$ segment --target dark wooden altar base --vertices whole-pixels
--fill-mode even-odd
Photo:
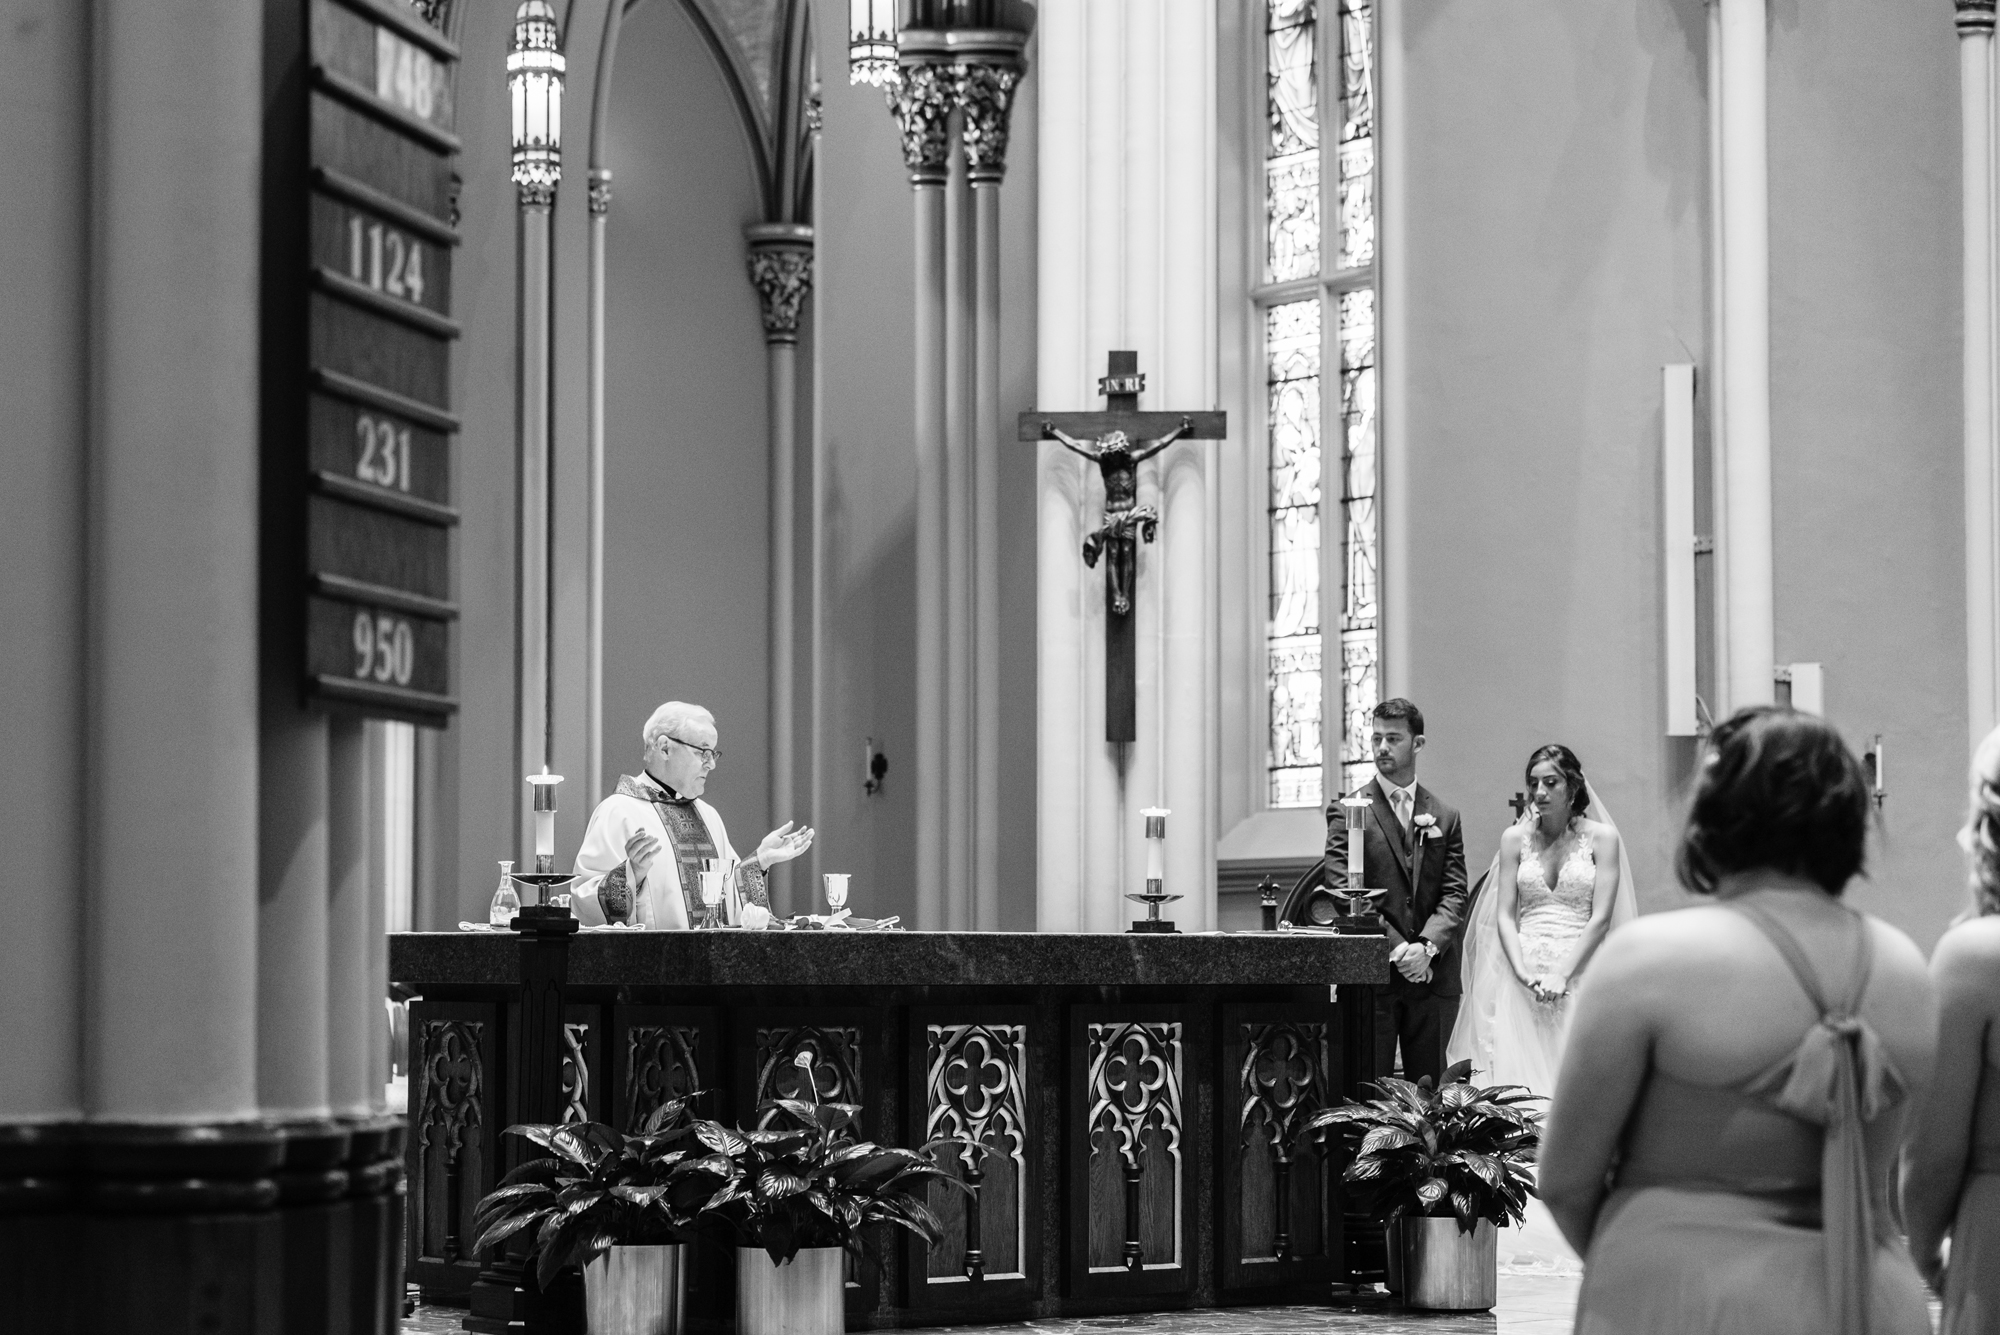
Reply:
[[[976,1212],[957,1193],[933,1199],[946,1221],[947,1244],[928,1254],[916,1243],[884,1238],[850,1282],[850,1328],[930,1325],[1313,1300],[1350,1277],[1336,1157],[1302,1129],[1310,1113],[1374,1076],[1371,986],[1387,981],[1387,948],[1381,938],[882,933],[615,933],[570,937],[562,999],[565,1115],[632,1126],[663,1098],[703,1088],[709,1112],[738,1121],[771,1093],[804,1094],[794,1056],[807,1050],[820,1097],[862,1103],[866,1136],[908,1146],[942,1134],[964,1134],[989,1145]],[[475,1201],[519,1154],[519,1139],[498,1137],[520,1104],[522,948],[511,934],[465,933],[392,937],[391,977],[422,995],[411,1007],[409,1272],[432,1301],[464,1302],[481,1270],[465,1235]],[[726,1328],[734,1303],[728,1249],[704,1244],[691,1281],[690,1316],[703,1327]]]

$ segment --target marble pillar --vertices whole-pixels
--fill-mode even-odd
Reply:
[[[972,275],[972,416],[969,512],[972,581],[970,591],[970,839],[971,927],[991,931],[1000,927],[999,811],[1004,798],[999,786],[999,455],[1002,448],[1014,448],[1013,433],[1002,429],[999,399],[1000,359],[1000,188],[1004,179],[1011,110],[1023,73],[1020,52],[1026,38],[1010,34],[990,34],[982,45],[964,52],[957,65],[957,91],[973,216]]]
[[[84,1050],[87,1116],[102,1121],[204,1124],[256,1115],[257,799],[258,201],[262,116],[260,6],[248,0],[163,4],[155,0],[105,0],[93,7],[93,210],[89,417],[86,778]]]
[[[328,1101],[335,1116],[360,1119],[373,1111],[380,1099],[382,1079],[372,1072],[371,1029],[383,1023],[382,995],[369,992],[377,972],[373,956],[386,953],[386,938],[371,937],[369,839],[371,787],[365,724],[357,718],[336,717],[328,722],[326,969],[326,1080]]]
[[[517,628],[515,772],[538,773],[549,763],[549,594],[552,574],[549,561],[550,506],[551,318],[550,285],[554,189],[524,184],[519,189],[517,272],[517,483],[516,562]],[[516,790],[516,866],[532,866],[534,824],[526,786]]]
[[[1718,278],[1717,511],[1722,517],[1717,548],[1720,576],[1719,648],[1724,712],[1773,700],[1775,651],[1770,372],[1770,269],[1767,102],[1767,0],[1714,0],[1714,75],[1711,92],[1716,120],[1716,154]]]
[[[948,784],[952,772],[947,741],[948,612],[945,441],[947,422],[944,355],[947,283],[945,186],[948,178],[949,124],[953,98],[950,68],[936,53],[917,50],[905,41],[899,79],[890,94],[912,187],[915,222],[915,329],[913,441],[916,489],[916,854],[916,928],[938,930],[948,923]]]
[[[1974,747],[2000,720],[2000,160],[1996,160],[2000,95],[1996,93],[1995,0],[1958,0],[1955,10],[1961,61],[1963,236],[1963,346],[1967,668],[1969,740]]]
[[[1217,401],[1214,14],[1212,0],[1177,0],[1128,10],[1063,0],[1040,9],[1041,122],[1082,128],[1076,136],[1047,136],[1040,147],[1039,407],[1061,410],[1096,409],[1095,382],[1110,348],[1134,348],[1148,376],[1141,408],[1208,406]],[[1102,507],[1102,490],[1094,472],[1057,446],[1043,444],[1038,472],[1039,914],[1042,930],[1122,930],[1134,913],[1122,896],[1143,877],[1143,807],[1168,807],[1167,890],[1188,896],[1169,911],[1185,931],[1213,925],[1216,757],[1215,444],[1179,443],[1141,468],[1139,501],[1162,509],[1159,542],[1140,549],[1137,597],[1139,739],[1125,746],[1103,742],[1103,581],[1080,562],[1080,537]]]
[[[796,700],[797,382],[797,346],[801,309],[811,286],[813,231],[810,225],[780,222],[748,226],[749,278],[759,294],[767,348],[767,421],[770,474],[769,644],[770,648],[770,820],[773,826],[797,818],[794,779],[797,768]],[[810,894],[801,906],[790,866],[772,869],[772,903],[781,910],[810,908]]]

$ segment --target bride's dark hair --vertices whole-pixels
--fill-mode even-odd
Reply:
[[[1569,748],[1561,744],[1551,743],[1537,748],[1529,757],[1524,768],[1524,777],[1532,784],[1532,772],[1537,765],[1546,762],[1552,764],[1570,789],[1570,815],[1572,820],[1584,817],[1588,812],[1590,801],[1585,775],[1579,760]]]

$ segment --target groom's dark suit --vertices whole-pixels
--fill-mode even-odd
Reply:
[[[1444,1069],[1444,1052],[1457,1012],[1461,990],[1459,937],[1468,906],[1468,887],[1460,814],[1418,783],[1415,789],[1411,831],[1405,832],[1379,779],[1357,791],[1372,800],[1364,827],[1364,873],[1368,887],[1387,890],[1378,904],[1392,944],[1423,939],[1437,947],[1428,981],[1413,984],[1392,966],[1390,984],[1377,990],[1377,1071],[1390,1070],[1393,1041],[1402,1042],[1404,1076],[1413,1081],[1426,1074],[1439,1079]],[[1328,883],[1338,884],[1345,867],[1348,834],[1344,813],[1337,802],[1329,804],[1326,861]]]

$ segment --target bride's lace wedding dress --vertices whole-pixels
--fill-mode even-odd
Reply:
[[[1515,976],[1497,939],[1497,859],[1467,923],[1462,1009],[1448,1047],[1447,1061],[1471,1060],[1477,1085],[1522,1085],[1540,1096],[1552,1095],[1560,1067],[1570,1008],[1569,996],[1552,1003],[1539,1001]],[[1523,831],[1525,838],[1516,875],[1516,926],[1523,970],[1531,977],[1559,971],[1568,960],[1591,917],[1598,871],[1591,839],[1574,830],[1552,847],[1537,847],[1538,833],[1531,825]],[[1581,1274],[1581,1265],[1541,1201],[1530,1198],[1523,1226],[1501,1231],[1498,1259],[1503,1269]],[[1636,913],[1636,899],[1621,845],[1619,883],[1611,921],[1613,928]],[[1595,800],[1591,818],[1610,824]]]

